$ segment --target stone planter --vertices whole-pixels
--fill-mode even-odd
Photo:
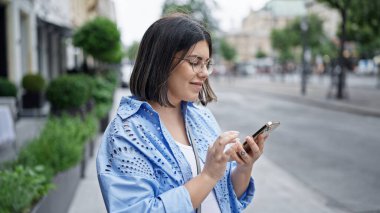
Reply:
[[[80,179],[80,163],[78,165],[64,172],[58,174],[53,180],[53,182],[56,187],[53,189],[44,197],[38,202],[32,210],[31,213],[67,213],[70,206],[72,200],[76,192]]]
[[[24,92],[26,93],[22,95],[22,107],[25,109],[37,108],[41,108],[43,106],[44,102],[44,97],[43,93],[37,92]]]
[[[18,114],[17,103],[17,99],[15,97],[7,96],[5,97],[0,97],[0,105],[4,105],[8,106],[12,113],[12,118],[15,120],[13,121],[17,120]]]

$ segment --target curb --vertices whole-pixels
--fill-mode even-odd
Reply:
[[[280,98],[284,100],[288,100],[295,101],[311,106],[325,108],[332,110],[341,112],[345,112],[359,115],[376,117],[380,117],[380,111],[378,110],[373,109],[359,106],[357,106],[350,104],[342,103],[332,100],[323,100],[307,97],[300,96],[281,93],[270,92],[263,90],[258,89],[256,92]]]

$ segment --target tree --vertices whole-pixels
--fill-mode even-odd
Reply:
[[[352,5],[348,14],[346,26],[347,34],[347,40],[356,42],[361,59],[362,58],[372,58],[380,49],[380,40],[379,36],[380,30],[380,15],[378,12],[380,9],[380,1],[367,1],[352,1]]]
[[[267,57],[267,55],[264,51],[263,52],[260,48],[256,53],[255,57],[258,58],[263,58]]]
[[[211,12],[213,8],[217,6],[216,2],[214,0],[210,1],[208,1],[209,5],[203,0],[165,0],[162,10],[162,16],[172,13],[176,12],[180,12],[185,13],[190,15],[197,20],[201,22],[211,31],[213,31],[218,30],[218,26],[216,21],[213,17]]]
[[[277,50],[279,53],[278,59],[280,63],[280,64],[284,64],[290,61],[294,60],[294,55],[290,52],[292,52],[292,45],[293,47],[296,42],[297,38],[297,35],[287,27],[283,28],[285,29],[276,29],[272,30],[271,35],[271,41],[273,48]]]
[[[318,0],[318,1],[326,4],[330,7],[336,9],[339,13],[341,17],[340,36],[340,45],[338,55],[338,63],[340,68],[340,72],[338,74],[338,78],[337,91],[336,98],[338,99],[342,99],[346,98],[346,72],[345,63],[343,55],[347,32],[346,30],[348,14],[352,9],[352,2],[356,0]],[[362,2],[364,1],[359,1]]]
[[[329,55],[330,57],[334,55],[332,48],[332,43],[326,36],[323,31],[323,22],[317,15],[311,14],[306,17],[308,28],[309,29],[305,32],[302,31],[301,26],[302,18],[298,17],[296,18],[282,29],[276,29],[272,30],[271,35],[271,40],[273,48],[279,52],[279,60],[282,64],[297,58],[301,58],[300,53],[297,57],[293,56],[296,54],[296,49],[302,46],[303,39],[307,38],[307,45],[309,49],[311,49],[313,57],[317,55]]]
[[[119,63],[123,56],[123,54],[119,30],[114,22],[104,17],[98,17],[86,23],[76,31],[73,37],[73,43],[76,47],[80,47],[85,53],[90,55],[94,58],[100,61],[108,63]]]
[[[234,62],[234,61],[236,58],[237,53],[235,48],[228,43],[225,39],[221,39],[220,42],[220,51],[221,55],[226,61],[230,62]]]

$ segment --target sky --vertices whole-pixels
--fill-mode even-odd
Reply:
[[[150,25],[160,17],[164,0],[114,0],[115,4],[117,22],[122,35],[122,40],[125,45],[130,45],[134,41],[140,41],[144,33]],[[216,0],[216,1],[220,8],[213,11],[215,18],[219,21],[219,25],[223,31],[229,31],[238,29],[240,27],[242,19],[248,15],[250,10],[257,10],[262,8],[268,0]]]

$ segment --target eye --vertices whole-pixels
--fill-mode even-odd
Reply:
[[[189,63],[194,66],[196,66],[200,65],[200,60],[199,60],[195,58],[193,59],[189,59]]]

